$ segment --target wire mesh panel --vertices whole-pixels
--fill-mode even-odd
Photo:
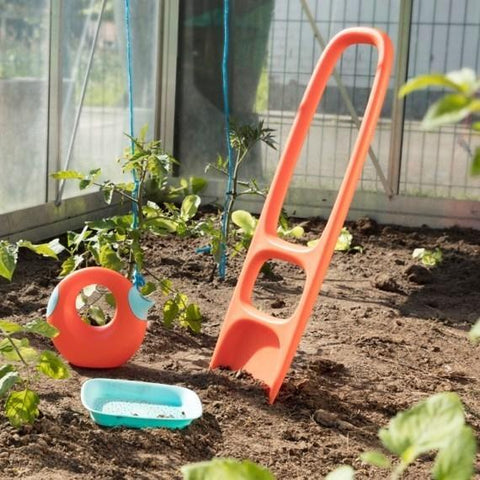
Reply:
[[[46,171],[47,167],[46,150],[47,133],[48,67],[49,12],[47,0],[24,1],[0,0],[0,165],[2,173],[0,177],[0,214],[43,203],[46,196]]]
[[[405,116],[401,179],[400,186],[401,193],[415,195],[464,199],[480,199],[480,180],[469,175],[472,151],[475,139],[472,139],[469,119],[458,126],[447,126],[432,132],[424,132],[420,126],[420,121],[427,109],[443,93],[437,89],[430,89],[414,93],[407,98]],[[480,2],[476,0],[432,0],[427,2],[415,0],[413,5],[408,76],[413,77],[419,74],[431,72],[446,72],[466,67],[473,68],[477,73],[480,69]]]
[[[268,103],[265,110],[259,114],[266,116],[268,125],[277,130],[279,144],[283,146],[305,88],[322,51],[301,2],[297,0],[276,0],[266,65],[268,75]],[[357,134],[357,129],[341,91],[342,85],[332,76],[313,122],[294,176],[293,185],[336,189],[343,178],[348,158]],[[319,0],[307,2],[319,33],[326,42],[344,28],[355,26],[372,26],[385,30],[395,42],[398,27],[399,1],[353,0],[328,1]],[[357,114],[361,119],[367,100],[376,65],[376,52],[369,46],[356,46],[348,49],[337,66],[338,73]],[[372,148],[384,171],[388,163],[391,107],[393,83],[393,78]],[[367,160],[362,178],[360,188],[364,190],[383,190],[372,162]],[[264,156],[264,167],[268,177],[274,171],[279,155],[265,149]]]

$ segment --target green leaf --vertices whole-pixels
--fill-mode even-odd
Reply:
[[[60,277],[64,277],[73,271],[74,271],[80,266],[83,261],[83,257],[80,255],[75,255],[72,257],[68,257],[61,265],[61,271],[59,275]]]
[[[472,129],[475,131],[480,132],[480,121],[477,121],[472,123]]]
[[[456,123],[470,115],[475,101],[461,94],[449,94],[441,98],[429,107],[422,121],[422,127],[426,129],[432,129],[444,125]]]
[[[116,308],[116,301],[115,296],[111,293],[106,293],[105,296],[105,300],[108,305],[114,308]]]
[[[480,317],[476,322],[472,328],[469,333],[469,337],[472,343],[479,343],[480,341]]]
[[[195,333],[200,333],[201,329],[201,325],[202,317],[199,306],[193,303],[189,304],[182,316],[183,318],[182,324],[186,324],[183,326],[187,326]]]
[[[263,467],[248,460],[239,461],[232,459],[225,459],[215,458],[210,461],[196,463],[183,466],[181,470],[184,480],[275,480],[273,474]]]
[[[148,282],[140,288],[140,293],[141,291],[142,295],[147,296],[154,292],[155,291],[157,287],[155,283],[151,282]]]
[[[1,366],[0,367],[0,378],[1,378],[8,373],[16,371],[15,367],[13,365],[9,364],[5,364]]]
[[[457,91],[461,93],[462,91],[461,86],[444,74],[437,73],[428,74],[420,75],[410,80],[400,88],[398,96],[401,98],[411,93],[411,92],[427,88],[433,86],[443,87],[451,89]]]
[[[8,321],[6,320],[0,320],[0,330],[5,334],[10,334],[22,331],[24,330],[22,326],[17,323]]]
[[[240,228],[245,235],[249,236],[253,236],[258,222],[259,221],[248,212],[243,210],[237,210],[232,213],[232,222]]]
[[[96,325],[100,326],[104,326],[106,323],[106,317],[104,312],[102,308],[94,305],[95,306],[90,306],[87,313],[87,316],[91,319],[95,321]]]
[[[180,292],[176,294],[174,298],[175,304],[176,302],[180,309],[183,309],[187,307],[188,303],[188,296]]]
[[[159,285],[162,293],[165,295],[169,295],[172,291],[172,289],[173,285],[171,280],[167,279],[163,279],[160,283]]]
[[[344,465],[336,469],[328,474],[325,478],[325,480],[354,480],[354,475],[355,473],[352,467]]]
[[[18,247],[5,241],[0,241],[0,276],[10,281],[11,281],[14,271],[16,267],[18,254]]]
[[[0,376],[0,398],[4,396],[20,379],[18,372],[14,371],[10,371],[8,372],[2,376]]]
[[[26,248],[32,251],[37,254],[47,257],[58,259],[56,252],[51,248],[50,244],[34,244],[29,241],[21,240],[16,243],[20,247]]]
[[[31,321],[25,325],[25,330],[29,332],[37,334],[51,339],[56,337],[60,333],[58,329],[41,318],[38,318]]]
[[[39,415],[38,405],[39,403],[39,398],[37,394],[30,390],[26,389],[18,392],[11,392],[9,395],[5,404],[5,413],[10,422],[14,427],[18,428],[26,424],[32,424]]]
[[[192,176],[189,180],[191,188],[192,193],[195,194],[199,193],[203,190],[204,190],[208,183],[207,180],[201,177]]]
[[[465,422],[462,404],[457,394],[448,392],[434,395],[406,411],[398,413],[390,422],[387,429],[380,429],[379,436],[384,446],[391,452],[401,457],[402,461],[407,464],[413,462],[418,456],[431,450],[436,450],[444,448],[452,437],[458,434],[463,427]]]
[[[295,227],[287,231],[287,235],[291,236],[298,239],[301,238],[304,234],[304,228],[300,226],[295,226]]]
[[[165,302],[165,303],[163,307],[163,322],[166,327],[171,327],[173,323],[179,312],[179,308],[177,304],[174,300],[170,299]]]
[[[58,171],[51,174],[51,177],[58,180],[70,180],[72,179],[77,180],[81,180],[85,178],[85,175],[77,171],[71,170],[64,170],[62,171]]]
[[[187,221],[194,217],[198,210],[201,200],[199,196],[191,194],[193,195],[187,195],[183,201],[181,206],[180,213],[180,217],[185,221]]]
[[[115,190],[113,185],[107,185],[109,186],[103,187],[101,189],[103,193],[105,204],[106,202],[109,206],[110,205],[113,199],[113,195]]]
[[[432,473],[435,480],[468,480],[472,478],[474,471],[476,452],[476,444],[475,437],[471,428],[466,425],[457,435],[449,439],[448,444],[438,453]]]
[[[480,147],[476,147],[475,150],[470,170],[470,175],[475,176],[480,175]]]
[[[351,247],[353,236],[348,230],[346,227],[343,227],[337,240],[334,250],[337,251],[349,251]]]
[[[38,355],[35,349],[30,346],[28,339],[24,338],[20,339],[8,338],[4,338],[0,343],[0,354],[8,361],[12,361],[17,362],[22,361],[17,352],[18,349],[23,359],[27,362],[36,359]],[[16,348],[16,350],[12,344],[12,341]]]
[[[441,250],[438,247],[433,251],[423,248],[415,248],[412,254],[412,258],[421,261],[423,265],[428,266],[435,266],[441,263],[443,259],[443,255]]]
[[[100,248],[99,255],[99,259],[100,265],[106,268],[109,268],[116,271],[121,271],[123,267],[123,263],[116,253],[109,244],[105,244]]]
[[[368,464],[381,468],[390,468],[391,464],[390,460],[382,453],[378,451],[368,451],[361,454],[360,457],[361,461]]]
[[[65,379],[70,377],[70,372],[68,366],[62,361],[60,357],[53,352],[48,350],[41,353],[38,359],[37,365],[36,367],[38,371],[51,378],[56,379]]]
[[[154,219],[147,219],[144,223],[146,227],[155,233],[161,234],[172,233],[176,232],[178,226],[178,222],[162,217],[158,217]]]

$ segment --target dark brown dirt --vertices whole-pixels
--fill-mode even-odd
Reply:
[[[0,479],[180,479],[180,465],[221,456],[252,459],[270,468],[279,479],[318,479],[339,464],[350,464],[358,470],[358,478],[386,478],[382,472],[362,465],[357,457],[364,450],[381,447],[376,433],[397,412],[434,393],[444,391],[457,391],[465,404],[467,421],[480,433],[480,347],[474,348],[465,335],[480,313],[480,244],[478,232],[452,229],[441,231],[378,226],[372,221],[361,221],[349,225],[355,244],[363,246],[363,253],[335,253],[318,302],[276,403],[270,407],[260,386],[246,375],[222,370],[208,371],[208,365],[224,315],[241,266],[242,257],[232,260],[226,281],[209,281],[211,258],[193,253],[200,240],[167,238],[152,240],[146,250],[149,268],[158,276],[171,278],[176,286],[199,304],[205,317],[203,333],[195,336],[177,327],[169,331],[160,324],[162,299],[151,313],[148,334],[139,352],[126,366],[113,370],[96,371],[74,368],[69,381],[39,381],[36,387],[41,396],[41,417],[33,427],[16,431],[0,416]],[[195,389],[204,404],[204,416],[183,431],[103,429],[91,421],[79,398],[81,382],[93,377],[121,378],[183,385]],[[57,282],[58,264],[24,254],[12,283],[0,281],[0,317],[24,322],[44,314],[49,295]],[[303,287],[303,273],[296,267],[279,263],[270,278],[258,278],[254,302],[258,307],[282,318],[292,313]],[[415,247],[442,248],[445,261],[435,269],[416,266],[410,257]],[[417,461],[404,478],[411,479],[429,478],[432,456]],[[307,235],[313,239],[323,227],[322,221],[309,221],[306,226]]]

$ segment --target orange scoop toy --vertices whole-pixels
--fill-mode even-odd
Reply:
[[[393,48],[390,40],[386,34],[375,29],[358,27],[344,30],[335,36],[327,46],[317,64],[300,105],[263,209],[232,299],[210,364],[210,368],[222,366],[237,370],[243,369],[265,384],[268,389],[269,402],[273,403],[291,363],[326,274],[338,237],[347,215],[377,123],[388,86],[393,57]],[[318,243],[313,247],[296,245],[279,238],[276,232],[281,211],[292,176],[311,122],[328,81],[337,61],[345,49],[353,44],[369,44],[378,48],[378,59],[375,77],[366,109],[344,178],[327,224]],[[277,259],[292,263],[302,268],[306,275],[306,284],[297,308],[290,318],[279,319],[261,312],[252,305],[251,298],[256,279],[263,264],[270,259]]]

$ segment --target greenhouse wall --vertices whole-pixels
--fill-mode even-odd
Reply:
[[[380,221],[412,225],[450,226],[455,224],[479,227],[480,180],[469,175],[471,152],[475,142],[468,123],[428,132],[421,129],[420,122],[427,108],[442,92],[431,89],[413,94],[405,101],[397,99],[394,93],[410,77],[432,71],[444,72],[466,67],[479,71],[480,19],[480,3],[472,0],[402,0],[309,0],[265,0],[259,1],[234,2],[231,35],[230,97],[233,118],[241,122],[265,121],[266,126],[274,129],[279,149],[273,150],[264,145],[256,151],[245,166],[243,174],[247,178],[253,176],[267,186],[275,170],[305,88],[322,51],[322,40],[326,42],[342,29],[358,25],[377,27],[387,32],[395,45],[396,60],[382,114],[351,212],[351,218],[368,214]],[[222,38],[221,17],[222,2],[218,0],[181,2],[180,17],[176,152],[182,163],[184,174],[202,174],[207,163],[215,160],[217,154],[225,154],[223,110],[220,67]],[[360,119],[368,98],[376,64],[376,52],[370,47],[361,45],[347,49],[337,67],[341,82],[332,77],[315,116],[296,168],[286,205],[289,211],[298,215],[328,215],[345,170],[358,129],[340,90],[345,91]],[[225,183],[219,178],[210,180],[210,194],[221,202]],[[262,205],[251,200],[245,205],[257,211]]]
[[[325,43],[339,30],[356,25],[375,26],[388,32],[395,46],[396,59],[384,108],[351,211],[351,219],[366,214],[379,221],[410,225],[450,226],[457,225],[480,228],[480,180],[469,175],[470,156],[475,143],[468,123],[427,132],[419,128],[422,115],[441,92],[429,89],[400,100],[393,94],[407,79],[421,73],[470,67],[479,72],[480,32],[480,3],[470,0],[233,0],[229,70],[232,117],[239,123],[264,121],[274,132],[279,148],[258,147],[247,161],[242,175],[268,185],[277,165],[300,100]],[[124,134],[128,129],[124,17],[122,0],[0,0],[0,164],[4,173],[0,179],[0,237],[41,238],[80,226],[85,219],[109,214],[117,208],[106,206],[98,194],[89,194],[52,180],[49,174],[64,167],[86,171],[101,166],[105,178],[120,179],[116,159],[129,144]],[[204,175],[206,165],[225,153],[221,66],[223,42],[222,0],[186,0],[178,1],[132,0],[132,38],[135,129],[148,123],[150,136],[160,137],[180,162],[179,176]],[[310,128],[287,198],[288,212],[301,216],[328,216],[358,131],[342,90],[361,119],[376,65],[376,52],[367,45],[348,48],[337,67],[340,81],[332,77]],[[222,203],[225,187],[224,179],[210,175],[205,199]],[[243,204],[258,213],[262,202],[251,200]]]

